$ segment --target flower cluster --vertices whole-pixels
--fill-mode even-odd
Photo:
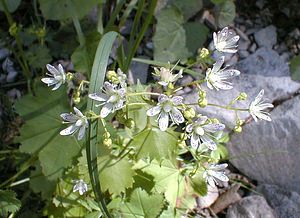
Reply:
[[[118,111],[116,119],[122,124],[131,129],[133,120],[128,119],[128,113],[130,105],[153,105],[147,108],[146,114],[149,120],[153,117],[157,117],[156,121],[161,131],[167,131],[170,126],[176,125],[180,127],[184,135],[183,140],[191,145],[185,145],[192,155],[202,153],[215,152],[218,148],[218,144],[217,140],[219,133],[225,129],[225,125],[216,120],[195,112],[195,110],[189,105],[197,105],[201,107],[212,106],[219,106],[209,103],[206,98],[206,91],[201,88],[200,84],[206,82],[208,89],[217,91],[233,89],[233,85],[229,80],[240,75],[240,71],[233,69],[228,69],[228,66],[223,67],[225,60],[223,53],[233,53],[237,52],[237,44],[239,37],[226,27],[222,30],[213,34],[213,43],[215,48],[221,55],[215,61],[212,67],[205,67],[206,74],[204,80],[194,81],[190,85],[195,85],[199,90],[199,97],[197,103],[188,105],[184,103],[184,98],[176,93],[184,87],[175,88],[176,82],[182,77],[183,69],[176,64],[172,67],[154,67],[154,71],[153,75],[159,79],[158,84],[155,88],[158,92],[127,93],[132,89],[127,87],[126,76],[119,68],[117,71],[108,71],[106,77],[108,81],[104,82],[102,91],[95,93],[89,93],[88,97],[93,100],[99,102],[96,106],[101,108],[99,115],[91,116],[86,116],[78,109],[74,107],[75,114],[71,113],[64,113],[60,115],[64,122],[70,125],[59,133],[64,136],[78,133],[77,138],[79,140],[83,139],[89,124],[89,119],[103,119]],[[257,97],[250,103],[249,108],[238,109],[231,106],[237,101],[246,100],[247,95],[242,93],[227,105],[218,107],[238,111],[248,111],[255,121],[259,119],[264,120],[271,121],[270,115],[266,110],[273,107],[272,103],[268,103],[263,100],[264,90],[261,90]],[[225,173],[226,164],[219,164],[211,163],[213,159],[207,159],[206,166],[203,175],[209,185],[214,186],[221,181],[226,182],[229,180]],[[58,64],[58,69],[48,63],[47,68],[49,72],[47,78],[42,78],[42,82],[46,83],[49,86],[54,86],[51,90],[56,90],[67,81],[67,77],[62,66]],[[87,184],[80,180],[76,180],[73,191],[79,191],[80,196],[87,191]],[[104,144],[108,146],[112,144],[109,132],[105,129],[105,142]],[[144,102],[137,102],[131,103],[129,100],[133,94],[135,96],[139,95]],[[210,52],[206,49],[202,51],[202,62],[209,59]],[[244,121],[238,120],[239,125],[237,129],[240,131]],[[150,96],[158,96],[157,100],[151,97],[144,99],[145,95]],[[179,73],[174,73],[175,69],[179,69]],[[126,113],[127,120],[120,121],[124,119]]]

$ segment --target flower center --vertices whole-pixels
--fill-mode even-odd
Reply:
[[[226,41],[220,41],[222,42],[218,42],[216,47],[219,49],[224,49],[226,46]]]
[[[197,126],[195,129],[195,132],[196,134],[201,136],[205,134],[203,133],[205,133],[203,128],[201,126]]]
[[[168,101],[167,101],[165,102],[164,102],[163,106],[163,110],[167,113],[171,111],[172,107],[172,102]]]

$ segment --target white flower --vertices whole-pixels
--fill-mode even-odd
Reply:
[[[88,188],[86,183],[81,179],[79,180],[74,180],[72,181],[76,184],[73,187],[73,192],[74,192],[78,191],[80,195],[84,195],[83,194],[88,191]]]
[[[213,40],[215,48],[220,52],[231,53],[236,53],[237,51],[237,47],[238,47],[237,43],[240,37],[239,36],[234,34],[231,30],[229,30],[227,26],[217,33],[214,32],[213,35]]]
[[[75,114],[71,113],[64,113],[60,115],[61,117],[65,122],[65,123],[69,123],[73,125],[71,125],[65,129],[64,128],[61,132],[60,130],[60,135],[70,135],[78,131],[79,130],[77,139],[80,140],[84,137],[86,129],[87,127],[88,129],[88,121],[86,117],[86,116],[83,115],[80,110],[75,107],[74,108]]]
[[[58,65],[58,69],[57,69],[53,66],[49,64],[46,65],[47,70],[51,73],[47,73],[45,74],[51,77],[42,78],[42,79],[40,80],[49,86],[55,85],[54,86],[52,89],[53,90],[57,90],[61,85],[65,83],[66,79],[66,75],[63,68],[61,64]]]
[[[224,90],[228,90],[233,88],[231,83],[225,80],[237,76],[240,74],[240,71],[232,69],[230,69],[226,70],[226,67],[222,69],[221,68],[224,62],[225,57],[223,56],[222,56],[218,59],[217,60],[215,64],[214,64],[212,70],[210,67],[206,72],[206,76],[205,81],[206,79],[208,88],[212,89],[214,88],[217,90],[221,89]]]
[[[158,98],[158,105],[151,108],[147,111],[147,115],[150,116],[154,116],[158,114],[158,119],[159,127],[161,131],[165,131],[168,127],[169,123],[169,115],[171,118],[172,122],[177,124],[177,125],[184,122],[184,118],[182,114],[178,108],[176,107],[181,104],[182,104],[183,97],[179,96],[175,96],[171,98],[170,97],[163,94],[161,94]]]
[[[229,165],[225,163],[226,164],[210,164],[206,169],[203,174],[203,178],[207,179],[206,180],[206,181],[210,186],[215,187],[215,184],[219,185],[218,184],[219,181],[226,182],[230,181],[229,180],[225,173],[225,168]]]
[[[159,77],[160,81],[158,83],[163,86],[167,86],[170,83],[176,82],[179,78],[182,78],[183,69],[182,69],[177,73],[179,74],[173,74],[173,72],[172,72],[177,64],[171,69],[170,69],[163,67],[158,68],[154,67],[155,74],[154,72],[153,76],[154,75],[158,77]]]
[[[216,143],[211,139],[215,137],[211,134],[222,130],[225,128],[225,125],[220,123],[208,123],[207,121],[207,117],[205,116],[200,116],[194,123],[190,124],[186,127],[186,131],[191,134],[189,135],[190,139],[191,145],[194,149],[198,149],[200,145],[205,145],[208,149],[212,150],[216,150],[217,148]]]
[[[108,82],[104,82],[104,93],[97,93],[89,94],[89,98],[93,99],[94,100],[102,102],[102,103],[95,106],[99,106],[103,105],[100,114],[101,117],[104,118],[110,113],[120,109],[124,106],[124,102],[126,101],[125,94],[126,96],[126,89],[124,88],[117,89],[117,86],[112,84]]]
[[[127,78],[126,74],[124,74],[122,70],[119,68],[117,69],[117,73],[118,81],[119,83],[122,88],[126,88],[127,84],[126,83]]]
[[[267,103],[263,100],[262,99],[264,94],[264,90],[261,90],[255,99],[251,102],[249,107],[249,111],[251,115],[256,122],[258,121],[258,119],[264,120],[271,121],[270,115],[271,114],[265,111],[264,110],[268,108],[272,108],[274,107],[271,103]]]

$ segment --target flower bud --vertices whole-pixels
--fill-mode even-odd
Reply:
[[[112,140],[109,138],[107,138],[103,140],[103,144],[108,147],[110,147],[112,144]]]
[[[18,31],[18,27],[16,23],[14,23],[9,27],[9,31],[10,35],[15,37],[17,35]]]
[[[111,70],[112,71],[108,71],[106,75],[107,79],[111,81],[115,80],[116,78],[117,80],[117,73],[116,72]]]
[[[67,80],[70,81],[73,79],[74,75],[72,73],[68,72],[66,75]]]
[[[208,102],[205,98],[203,99],[199,99],[198,101],[198,105],[203,108],[207,106]]]
[[[168,87],[167,85],[168,89],[173,90],[174,89],[174,85],[172,83],[168,83]]]
[[[200,53],[200,58],[203,59],[207,58],[209,55],[209,50],[205,48],[202,48],[199,53]]]
[[[203,99],[204,98],[206,98],[206,91],[202,90],[199,90],[198,95],[199,97]]]
[[[210,119],[212,123],[220,123],[220,122],[217,118],[214,118]]]
[[[237,126],[240,126],[244,124],[244,121],[239,119],[236,121]]]
[[[35,35],[36,34],[38,38],[45,38],[46,34],[46,30],[43,26],[43,28],[39,28],[35,31]]]
[[[244,92],[242,92],[242,94],[241,92],[237,98],[237,100],[246,100],[247,98],[247,94]]]
[[[194,109],[190,107],[188,108],[185,110],[184,110],[183,114],[186,119],[191,119],[195,117],[196,113]]]
[[[180,141],[183,141],[187,139],[187,135],[185,133],[181,133],[180,137]]]
[[[234,128],[234,132],[239,133],[243,132],[242,131],[242,127],[240,126],[235,126]]]
[[[110,138],[110,133],[106,131],[103,135],[103,138],[108,139]]]

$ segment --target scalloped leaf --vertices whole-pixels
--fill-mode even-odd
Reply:
[[[58,178],[63,174],[64,170],[72,164],[73,158],[77,156],[81,148],[74,136],[61,136],[59,133],[61,129],[66,128],[66,125],[62,124],[60,117],[60,113],[70,111],[70,109],[67,105],[67,97],[63,87],[56,91],[52,91],[47,87],[38,86],[36,90],[37,95],[35,96],[28,94],[16,103],[16,111],[22,116],[26,123],[20,128],[20,136],[16,140],[21,143],[20,150],[22,152],[34,155],[38,155],[38,158],[41,164],[43,174],[50,180],[54,180]]]
[[[129,202],[124,202],[124,203],[120,205],[121,215],[122,217],[127,218],[157,218],[160,213],[161,212],[164,205],[164,198],[162,194],[154,193],[150,195],[145,191],[140,188],[136,188],[131,194]]]
[[[182,14],[177,8],[173,6],[162,10],[157,17],[157,24],[155,33],[153,38],[154,48],[154,60],[157,61],[167,62],[170,61],[171,63],[180,60],[185,61],[190,55],[186,47],[186,36],[185,31],[182,25],[184,23],[184,19]]]
[[[150,160],[155,159],[159,161],[166,158],[168,159],[173,156],[177,145],[177,141],[178,137],[174,131],[170,130],[166,132],[161,131],[157,128],[156,127],[152,127],[144,130],[138,134],[134,136],[132,143],[132,146],[135,147],[136,151],[136,158],[139,159],[147,157],[150,157]]]
[[[66,19],[71,18],[74,16],[81,18],[89,12],[92,8],[94,6],[97,4],[98,0],[39,0],[41,10],[43,15],[46,19],[57,20],[62,20]]]

